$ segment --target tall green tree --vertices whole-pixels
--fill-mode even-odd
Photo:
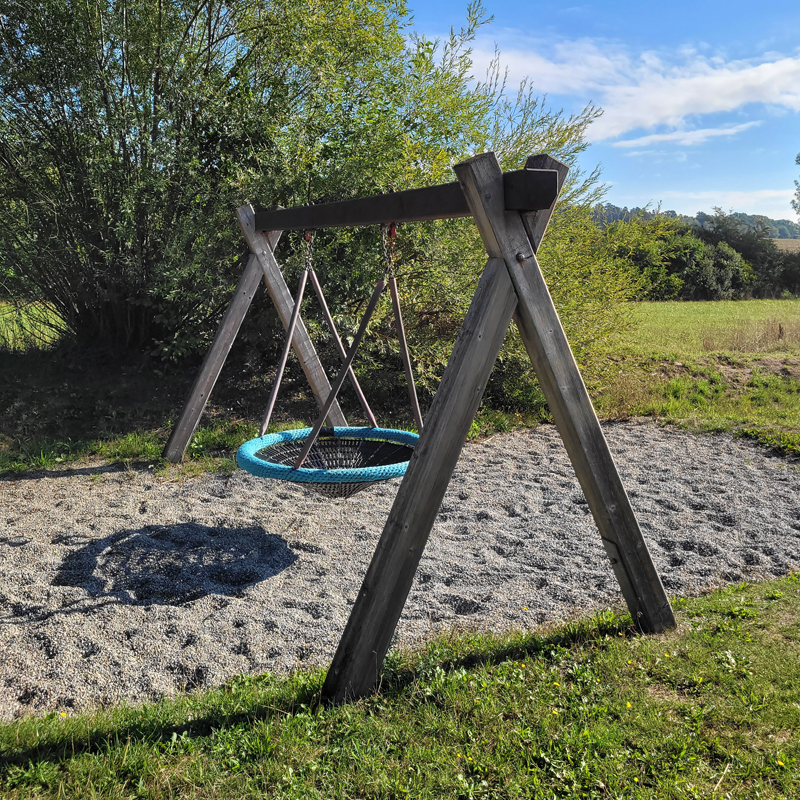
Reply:
[[[486,16],[478,3],[470,7],[466,26],[440,42],[410,35],[408,11],[400,0],[132,0],[74,3],[69,0],[0,0],[0,260],[14,295],[50,303],[76,338],[122,348],[147,347],[172,358],[203,348],[241,267],[242,245],[232,212],[241,203],[297,205],[451,179],[451,164],[475,152],[495,148],[506,168],[521,166],[525,156],[545,149],[574,166],[585,145],[585,130],[599,112],[591,107],[573,117],[549,110],[526,83],[509,92],[497,60],[484,80],[475,81],[469,43]],[[403,245],[412,294],[433,309],[417,308],[420,315],[463,306],[479,242],[464,226],[428,225],[410,234]],[[378,248],[375,231],[347,231],[319,237],[322,271],[333,279],[333,304],[344,314],[357,311]],[[565,202],[577,205],[596,198],[597,176],[574,169]],[[290,273],[297,260],[289,250],[295,238],[285,236],[286,260]],[[432,276],[448,272],[445,292]]]
[[[67,0],[0,0],[0,259],[15,295],[50,303],[75,337],[118,347],[150,347],[172,358],[203,347],[241,266],[242,244],[231,213],[241,203],[296,205],[451,179],[450,164],[473,153],[494,147],[506,167],[519,166],[526,155],[544,149],[573,164],[585,145],[584,132],[598,111],[567,116],[549,111],[526,83],[509,94],[497,61],[484,81],[474,82],[469,43],[485,17],[479,4],[469,7],[467,26],[441,42],[408,35],[409,14],[400,0],[138,0],[74,2]],[[319,245],[343,302],[364,290],[366,264],[377,246],[374,232],[355,231],[321,238]],[[452,251],[435,226],[427,226],[407,246],[414,264]],[[590,197],[597,175],[575,172],[566,197],[573,202]],[[465,240],[461,244],[462,255],[475,241]]]

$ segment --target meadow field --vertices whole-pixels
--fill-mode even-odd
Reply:
[[[747,436],[787,453],[800,454],[800,299],[699,302],[638,303],[634,308],[635,325],[622,336],[610,360],[605,379],[593,394],[600,417],[650,416],[665,422],[710,432],[725,431]]]
[[[41,349],[46,349],[57,341],[59,337],[59,319],[57,315],[43,305],[34,305],[19,306],[7,301],[0,300],[0,349],[12,350]]]
[[[774,239],[775,243],[779,250],[787,252],[800,252],[800,239]]]

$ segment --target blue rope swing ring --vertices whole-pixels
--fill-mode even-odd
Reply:
[[[376,482],[404,476],[419,436],[415,433],[401,430],[365,427],[323,427],[301,468],[293,467],[312,428],[305,428],[270,434],[246,442],[237,450],[236,459],[238,466],[256,476],[303,484],[327,497],[347,498]]]

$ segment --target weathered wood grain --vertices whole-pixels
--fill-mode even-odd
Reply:
[[[247,311],[256,292],[263,273],[257,259],[251,255],[234,293],[233,297],[219,325],[211,346],[205,357],[200,370],[193,384],[186,402],[175,424],[162,454],[168,462],[176,463],[180,461],[197,426]],[[274,246],[280,237],[281,231],[271,233],[271,240]]]
[[[470,210],[457,183],[441,185],[315,205],[285,209],[256,211],[256,230],[308,230],[335,227],[362,226],[393,222],[397,223],[469,216]],[[506,173],[506,208],[529,211],[550,208],[557,195],[558,179],[549,169],[526,169]]]
[[[557,193],[551,205],[546,209],[522,213],[521,217],[530,241],[534,247],[534,252],[538,252],[539,247],[544,237],[546,230],[554,211],[569,170],[568,166],[547,154],[537,154],[529,158],[526,163],[526,169],[545,169],[555,171],[557,176]]]
[[[420,559],[515,308],[516,296],[503,260],[489,259],[456,342],[408,468],[393,505],[325,681],[322,695],[333,702],[360,697],[372,691],[412,584]]]
[[[494,153],[487,153],[454,167],[489,256],[504,260],[518,297],[517,318],[522,338],[595,520],[627,604],[636,624],[646,631],[659,632],[674,626],[674,616],[659,576],[656,570],[570,348],[519,213],[506,211],[504,206],[502,171]]]
[[[238,219],[245,237],[263,272],[265,284],[285,329],[289,325],[294,303],[270,244],[267,235],[255,229],[254,211],[250,204],[237,209]],[[295,353],[320,407],[322,407],[330,392],[331,386],[311,341],[302,318],[299,318],[292,341]],[[339,405],[335,400],[330,409],[328,419],[331,425],[346,426],[347,421]]]

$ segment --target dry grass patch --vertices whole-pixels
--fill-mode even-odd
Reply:
[[[800,252],[800,239],[775,239],[774,241],[778,249],[785,252]]]
[[[701,329],[702,349],[707,352],[711,351],[716,352],[725,351],[739,353],[756,353],[800,347],[800,319],[782,319],[774,318],[765,320],[743,320],[730,327],[705,327]]]

